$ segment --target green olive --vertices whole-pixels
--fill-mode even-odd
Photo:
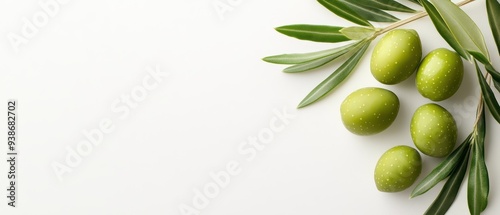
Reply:
[[[340,109],[342,121],[345,127],[351,132],[358,135],[369,135],[378,133],[389,127],[395,119],[399,110],[399,98],[392,92],[385,89],[373,87],[369,87],[360,89],[348,95],[342,103]]]
[[[463,77],[464,69],[462,59],[457,53],[444,48],[439,48],[429,53],[423,60],[417,72],[416,79],[416,86],[421,95],[434,101],[441,101],[453,96],[460,87]]]
[[[409,29],[395,29],[383,36],[374,48],[371,58],[370,65],[372,75],[381,83],[390,85],[399,83],[405,80],[415,72],[419,64],[422,57],[422,48],[420,39],[418,34],[415,30]]]
[[[422,165],[421,157],[417,150],[411,147],[403,145],[399,145],[390,149],[383,154],[378,161],[375,170],[374,177],[377,189],[383,192],[398,192],[404,190],[412,185],[421,173]]]
[[[457,128],[456,123],[452,115],[444,108],[436,104],[431,103],[419,107],[415,112],[412,118],[410,128],[412,140],[417,148],[424,154],[434,157],[445,157],[451,153],[457,141]]]

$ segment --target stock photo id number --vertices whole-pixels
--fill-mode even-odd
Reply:
[[[16,207],[17,187],[18,189],[17,178],[16,180],[18,170],[17,167],[18,156],[17,145],[17,100],[9,100],[7,103],[7,129],[8,127],[7,136],[7,164],[8,168],[7,177],[8,181],[7,188],[7,197],[8,201],[7,202],[8,206],[12,207]]]

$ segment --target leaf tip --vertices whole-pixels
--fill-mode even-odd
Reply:
[[[418,184],[412,191],[410,195],[410,199],[417,197],[421,195],[427,191],[422,191],[420,184]]]
[[[308,106],[313,103],[314,102],[312,102],[308,100],[307,101],[307,97],[305,98],[298,104],[297,109],[300,109],[305,107]]]
[[[284,34],[285,28],[288,26],[278,26],[280,27],[276,27],[273,29],[280,33]]]
[[[415,190],[414,189],[409,196],[409,199],[413,199],[415,197],[419,195],[416,195]]]
[[[414,199],[412,198],[419,196],[417,194],[412,192],[409,196],[409,199]]]

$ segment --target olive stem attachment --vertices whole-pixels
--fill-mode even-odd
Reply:
[[[477,108],[476,114],[476,118],[474,124],[474,128],[478,127],[477,126],[478,121],[479,123],[480,117],[481,115],[484,110],[483,105],[484,107],[484,99],[482,94],[480,94],[480,96]]]
[[[417,20],[426,16],[428,16],[428,14],[425,10],[417,13],[411,17],[410,17],[406,19],[395,22],[376,32],[375,33],[372,37],[376,37],[389,31]],[[467,4],[472,2],[476,0],[465,0],[455,4],[460,7]]]
[[[480,118],[481,115],[484,110],[483,105],[484,107],[484,99],[482,94],[481,92],[477,108],[476,114],[476,118],[474,123],[474,127],[477,127],[477,123],[479,122]],[[486,77],[485,77],[488,84],[491,85],[491,78],[492,78],[490,74],[488,73],[486,73]]]

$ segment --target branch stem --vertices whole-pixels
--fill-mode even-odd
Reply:
[[[406,24],[410,23],[421,18],[428,16],[428,13],[424,10],[425,11],[421,11],[410,17],[406,19],[395,22],[387,26],[374,34],[374,37],[376,37],[389,31],[402,26]],[[463,0],[465,1],[458,2],[456,5],[460,7],[467,4],[472,2],[476,0]]]
[[[477,127],[477,123],[479,122],[480,118],[481,115],[483,110],[484,110],[483,105],[484,107],[484,99],[482,94],[481,92],[476,114],[476,118],[474,123],[474,127]],[[487,71],[486,73],[486,77],[485,77],[488,84],[491,85],[491,76]]]

